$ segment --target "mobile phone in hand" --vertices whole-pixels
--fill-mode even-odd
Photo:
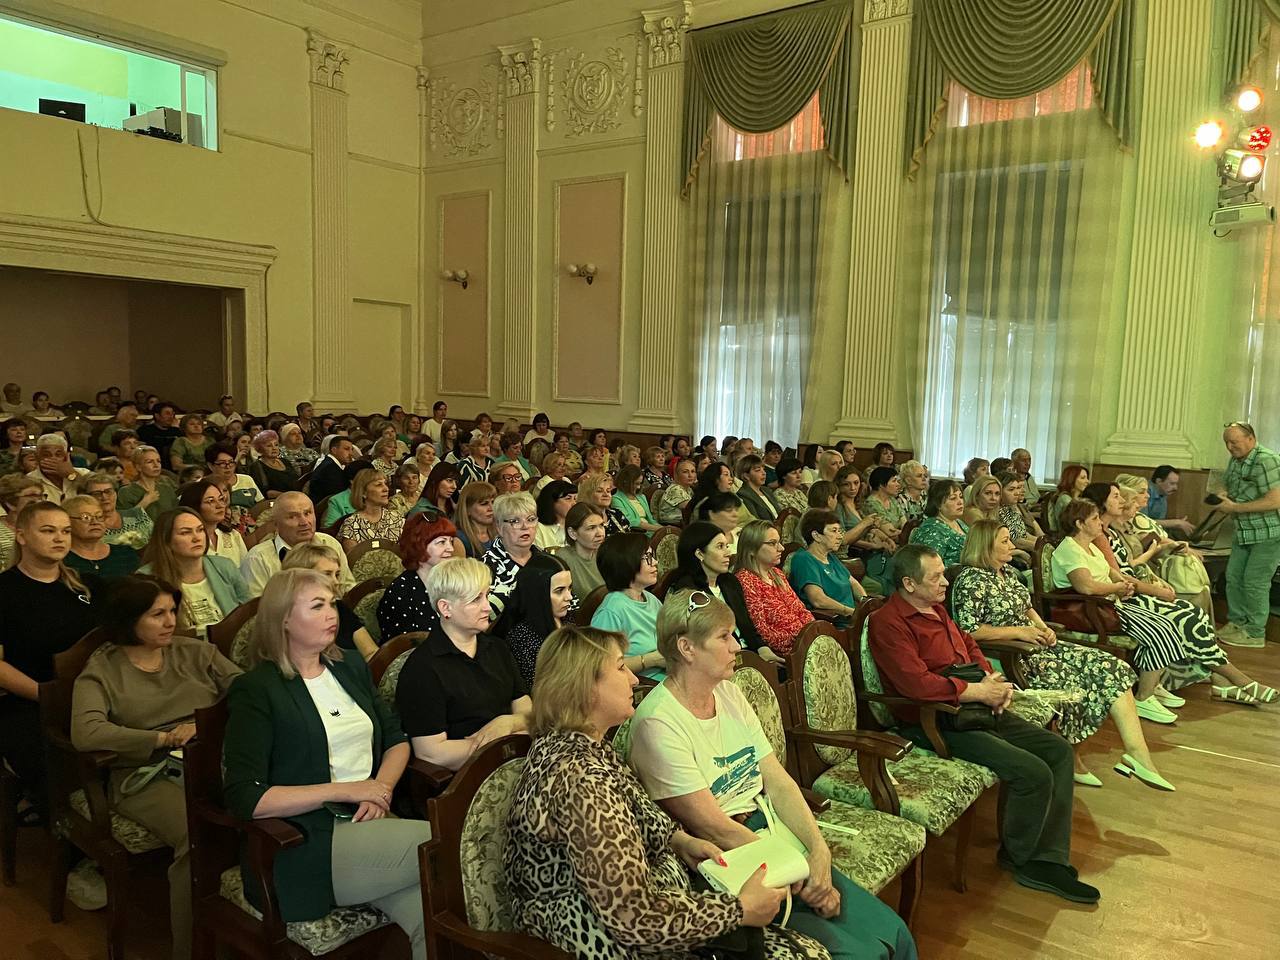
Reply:
[[[350,803],[334,802],[326,802],[323,807],[338,819],[349,820],[353,819],[358,809],[358,805]]]
[[[1216,506],[1222,504],[1222,499],[1218,494],[1210,493],[1204,497],[1204,503],[1211,506]]]

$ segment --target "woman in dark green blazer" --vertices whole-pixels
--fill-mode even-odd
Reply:
[[[394,788],[409,761],[409,746],[398,722],[377,696],[364,658],[343,655],[334,643],[339,620],[329,579],[309,569],[290,569],[277,574],[267,583],[255,622],[251,646],[256,666],[235,681],[228,695],[229,715],[224,748],[224,794],[230,812],[241,819],[283,817],[305,836],[303,844],[280,852],[275,861],[275,895],[285,921],[307,921],[322,918],[336,906],[373,903],[406,931],[413,946],[414,960],[426,960],[416,848],[431,836],[428,823],[387,818]],[[262,903],[261,891],[241,862],[246,897],[257,907]]]

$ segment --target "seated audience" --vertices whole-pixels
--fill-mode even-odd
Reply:
[[[1012,458],[1001,457],[991,461],[989,473],[993,476],[1012,468]]]
[[[239,571],[248,551],[242,534],[229,524],[229,509],[226,496],[219,486],[211,480],[204,480],[184,487],[179,498],[179,504],[198,513],[203,521],[208,545],[207,554],[222,557],[232,562]]]
[[[593,444],[585,447],[580,454],[583,464],[583,469],[579,479],[589,476],[597,476],[608,473],[607,468],[609,456],[607,450]]]
[[[1052,532],[1063,533],[1059,522],[1062,511],[1072,500],[1079,497],[1090,483],[1090,475],[1086,468],[1077,464],[1071,464],[1064,468],[1059,482],[1045,509],[1046,529]]]
[[[47,823],[47,802],[45,748],[38,701],[38,685],[54,678],[53,657],[71,647],[95,626],[94,597],[73,570],[64,563],[71,544],[71,521],[61,505],[42,501],[26,503],[17,514],[14,527],[21,554],[15,565],[0,574],[0,689],[6,693],[0,697],[0,761],[6,762],[17,776],[27,804],[17,812],[23,823]]]
[[[1033,503],[1038,501],[1040,494],[1037,483],[1031,473],[1032,461],[1032,454],[1024,448],[1017,448],[1010,453],[1010,470],[1023,481],[1025,495],[1028,502]],[[1000,472],[993,469],[993,473]]]
[[[601,454],[600,471],[611,472],[613,468],[608,448],[608,439],[606,431],[602,429],[596,429],[589,432],[586,437],[586,447],[581,450],[583,458],[588,470],[591,470],[592,456],[589,456],[593,448]]]
[[[390,493],[386,478],[378,470],[370,468],[360,471],[351,483],[351,504],[355,511],[343,520],[338,535],[343,548],[348,551],[358,544],[373,540],[398,540],[404,525],[404,516],[389,507]]]
[[[287,422],[280,427],[278,434],[280,442],[280,457],[294,468],[298,475],[309,472],[319,456],[318,451],[306,445],[303,431],[296,423]]]
[[[356,458],[356,449],[349,437],[333,436],[330,440],[326,455],[319,459],[312,471],[307,492],[313,504],[318,504],[324,499],[349,488],[350,482],[345,473],[345,467]]]
[[[992,473],[989,460],[979,457],[974,457],[968,461],[964,468],[962,473],[964,484],[966,487],[974,482],[981,477],[988,476]]]
[[[469,435],[464,436],[455,421],[445,420],[441,426],[441,439],[438,449],[441,459],[447,462],[457,464],[466,454],[466,448],[469,441]]]
[[[299,545],[315,541],[329,547],[338,555],[340,564],[339,593],[346,594],[355,583],[339,541],[327,534],[316,531],[314,509],[306,494],[295,491],[280,495],[273,504],[272,518],[276,529],[276,535],[253,546],[248,552],[241,566],[241,574],[250,596],[261,596],[269,579],[281,569],[281,561],[288,551]]]
[[[992,715],[983,728],[958,731],[952,723],[938,725],[952,756],[988,767],[1008,786],[1001,824],[1001,847],[996,856],[1001,866],[1012,871],[1018,884],[1075,902],[1094,903],[1101,897],[1098,889],[1080,881],[1069,859],[1072,822],[1073,764],[1071,747],[1063,737],[1006,711],[1013,698],[1012,685],[993,669],[972,638],[956,626],[945,609],[946,582],[942,558],[932,548],[916,544],[901,549],[895,561],[895,593],[870,619],[869,646],[887,692],[919,701],[944,703],[959,707],[974,703],[973,712]],[[915,707],[895,707],[900,733],[922,748],[931,748]],[[985,679],[970,683],[947,672],[960,665],[977,665]]]
[[[558,555],[570,569],[572,576],[572,589],[576,600],[581,601],[594,590],[605,585],[596,562],[598,550],[606,538],[606,519],[603,511],[594,505],[578,502],[566,514],[565,524],[566,546]]]
[[[348,480],[347,488],[330,496],[325,502],[321,525],[325,530],[333,529],[335,532],[341,521],[356,510],[351,501],[354,481],[362,471],[373,469],[371,460],[357,458],[345,466],[344,473]]]
[[[296,466],[283,457],[279,436],[274,430],[267,429],[259,433],[251,443],[258,456],[248,472],[262,494],[272,499],[282,493],[298,489],[299,474]]]
[[[737,494],[753,518],[760,520],[775,521],[782,508],[771,490],[767,485],[766,469],[762,459],[754,454],[748,454],[738,458],[736,465],[736,476],[742,482]]]
[[[805,446],[803,454],[800,458],[802,466],[802,485],[807,488],[820,479],[818,465],[818,459],[824,451],[820,444],[809,444]]]
[[[96,590],[108,581],[131,574],[139,567],[140,559],[138,551],[129,545],[108,543],[105,539],[105,516],[97,500],[90,496],[81,494],[67,498],[62,504],[71,521],[71,547],[64,562]]]
[[[718,461],[714,461],[699,474],[697,484],[691,495],[692,502],[691,513],[698,511],[703,501],[717,493],[731,493],[733,489],[733,480],[732,473],[727,465]]]
[[[471,482],[462,487],[458,494],[458,502],[452,518],[458,531],[457,538],[465,551],[465,555],[480,558],[497,537],[493,506],[497,491],[490,483]]]
[[[184,960],[192,955],[191,885],[186,805],[182,779],[170,773],[170,751],[182,748],[195,734],[194,711],[211,706],[225,695],[241,669],[221,655],[213,644],[175,634],[180,591],[150,576],[127,576],[109,585],[100,612],[107,641],[92,654],[73,684],[70,738],[77,751],[109,751],[115,757],[108,771],[107,799],[111,809],[140,824],[174,850],[168,873],[173,958]]]
[[[738,533],[742,525],[742,514],[744,510],[741,500],[734,493],[714,493],[702,501],[696,512],[697,519],[709,522],[718,527],[728,537],[730,554],[736,552],[736,542]]]
[[[888,533],[893,528],[880,516],[870,512],[864,516],[860,509],[862,478],[856,466],[849,464],[838,469],[836,482],[839,492],[835,513],[843,531],[842,543],[851,557],[861,556],[865,560],[868,576],[878,581],[885,576],[896,544],[895,535]]]
[[[611,499],[611,507],[618,510],[625,519],[630,529],[651,534],[661,526],[654,520],[648,499],[641,493],[640,488],[643,479],[641,467],[628,463],[619,468],[615,478],[616,489]]]
[[[203,466],[188,466],[183,468],[178,474],[178,485],[179,489],[188,484],[204,479],[207,474]]]
[[[604,473],[583,473],[578,482],[578,501],[590,504],[601,510],[605,517],[607,536],[631,531],[630,524],[620,509],[613,505],[614,483],[613,478]]]
[[[302,569],[313,570],[328,578],[335,595],[334,605],[338,613],[338,625],[334,643],[341,649],[357,652],[367,661],[378,651],[378,644],[369,632],[361,619],[343,598],[338,579],[341,571],[340,557],[330,546],[313,542],[300,545],[287,553],[281,564],[281,570]]]
[[[736,898],[724,893],[693,893],[688,874],[704,859],[719,856],[719,847],[687,835],[647,796],[632,772],[607,743],[606,732],[631,717],[634,677],[624,664],[623,637],[591,628],[565,627],[550,635],[539,657],[532,724],[535,737],[516,787],[507,822],[508,838],[504,865],[517,927],[575,956],[626,958],[648,956],[690,957],[741,927],[765,927],[775,916],[786,892],[765,886],[762,873],[751,878]],[[765,956],[772,960],[800,960],[810,942],[765,930]]]
[[[395,423],[384,422],[382,426],[376,428],[375,446],[382,441],[390,440],[395,444],[390,458],[393,463],[397,463],[409,456],[410,450],[405,440],[400,438],[398,429]]]
[[[857,606],[868,594],[839,558],[838,551],[844,538],[843,527],[835,514],[824,510],[809,510],[801,520],[800,531],[805,548],[792,554],[788,579],[794,591],[810,610],[835,614],[840,624],[846,624]]]
[[[918,461],[910,459],[899,468],[898,473],[902,487],[902,491],[897,498],[904,523],[923,518],[929,483],[929,475],[927,467]]]
[[[203,415],[195,413],[188,413],[179,420],[180,435],[173,442],[169,451],[169,465],[176,473],[187,467],[192,466],[202,467],[205,462],[204,454],[207,448],[215,441],[205,434],[205,423]]]
[[[554,451],[546,454],[538,466],[542,474],[532,488],[536,496],[548,484],[554,481],[564,481],[568,479],[567,461],[564,455]]]
[[[125,475],[124,465],[118,457],[101,457],[93,464],[93,472],[105,475],[117,487],[128,481]]]
[[[999,510],[1001,498],[1001,485],[995,474],[979,477],[965,489],[963,494],[964,506],[963,519],[966,525],[970,525],[980,519],[999,520]]]
[[[232,684],[224,749],[224,797],[233,816],[242,819],[283,817],[301,832],[301,842],[277,853],[274,862],[274,901],[284,922],[318,920],[337,907],[370,902],[400,926],[409,937],[414,960],[426,960],[417,848],[431,836],[428,823],[388,817],[392,794],[409,760],[409,749],[396,718],[377,695],[365,663],[359,656],[345,656],[333,641],[338,618],[329,579],[312,571],[296,568],[273,577],[264,594],[254,626],[251,647],[254,667]],[[260,910],[264,893],[241,861],[245,897]],[[299,710],[308,700],[316,706],[314,716]],[[336,815],[338,804],[351,814]]]
[[[399,543],[404,572],[395,578],[384,591],[376,610],[382,644],[404,633],[429,631],[437,625],[438,617],[426,591],[426,580],[432,568],[443,561],[463,554],[457,549],[456,528],[446,517],[418,514],[407,519]]]
[[[572,588],[572,574],[565,562],[554,554],[542,553],[534,557],[518,572],[515,589],[509,596],[500,630],[513,656],[526,688],[533,684],[539,650],[549,635],[561,627],[575,604]]]
[[[172,481],[162,473],[162,467],[159,450],[149,445],[139,445],[134,452],[133,462],[138,472],[137,480],[120,488],[118,492],[118,505],[125,510],[136,508],[143,510],[154,523],[161,514],[173,509],[177,504],[177,491]]]
[[[885,442],[879,442],[873,447],[871,457],[871,469],[883,467],[894,468],[895,452],[895,448],[891,443]]]
[[[179,590],[182,596],[177,611],[178,630],[202,637],[206,636],[208,626],[218,623],[252,596],[235,565],[227,558],[208,554],[204,520],[200,513],[190,508],[179,507],[160,515],[155,532],[144,555],[145,564],[139,569],[140,573],[152,575]]]
[[[817,466],[817,475],[816,480],[826,480],[837,483],[836,475],[845,466],[854,466],[853,457],[856,452],[852,444],[843,440],[837,449],[824,451],[818,454],[816,462]],[[843,456],[840,448],[843,448]]]
[[[1142,476],[1121,473],[1116,478],[1124,506],[1123,521],[1116,527],[1125,540],[1135,572],[1141,579],[1152,581],[1161,577],[1177,590],[1177,596],[1200,608],[1212,619],[1211,579],[1199,554],[1182,541],[1170,538],[1161,524],[1140,513],[1148,500],[1148,481]],[[1220,637],[1220,642],[1234,643],[1232,639]]]
[[[728,537],[717,527],[708,521],[695,521],[681,532],[677,547],[677,565],[667,586],[668,592],[679,590],[699,590],[710,594],[727,604],[734,612],[737,624],[735,632],[743,647],[752,650],[760,650],[765,642],[750,615],[741,583],[729,572],[735,556],[730,552]]]
[[[523,442],[518,433],[504,433],[501,438],[502,454],[496,461],[497,463],[513,463],[518,469],[521,483],[527,481],[538,473],[523,453]]]
[[[1035,520],[1027,511],[1025,505],[1026,497],[1023,478],[1013,471],[1006,471],[997,476],[1000,493],[1000,506],[997,512],[996,520],[1008,529],[1016,551],[1022,551],[1028,561],[1037,541],[1043,536],[1043,532]]]
[[[775,469],[778,486],[773,492],[774,499],[781,510],[792,510],[801,515],[809,508],[807,492],[803,484],[803,469],[799,460],[792,458],[779,460]]]
[[[734,564],[735,576],[740,585],[745,601],[747,615],[769,650],[781,656],[786,656],[792,651],[797,634],[814,619],[804,602],[799,598],[780,569],[783,547],[777,527],[764,521],[754,521],[743,528],[739,537],[737,554]],[[735,611],[735,618],[740,625],[743,621],[742,616]]]
[[[1096,543],[1106,543],[1103,517],[1095,501],[1083,498],[1072,501],[1061,514],[1063,529],[1070,532],[1053,551],[1051,566],[1053,587],[1111,599],[1123,630],[1138,644],[1133,661],[1139,675],[1136,696],[1139,715],[1156,723],[1171,723],[1177,719],[1157,695],[1157,687],[1164,685],[1175,689],[1213,674],[1212,699],[1249,705],[1276,700],[1276,691],[1251,679],[1228,661],[1227,656],[1215,642],[1212,622],[1189,603],[1141,591],[1139,582],[1108,562]],[[1180,705],[1183,699],[1164,691],[1165,702]]]
[[[787,928],[819,941],[833,957],[896,960],[916,957],[914,941],[902,920],[885,904],[834,868],[830,849],[800,789],[776,755],[748,699],[732,681],[737,654],[733,614],[725,604],[700,591],[678,591],[667,598],[659,618],[659,647],[668,666],[668,676],[636,707],[629,760],[648,794],[686,830],[726,851],[757,841],[757,832],[780,822],[805,846],[810,876],[796,887]]]
[[[105,454],[115,454],[123,458],[129,456],[119,448],[121,434],[128,433],[137,438],[138,417],[139,409],[135,403],[126,401],[122,403],[115,413],[113,420],[105,426],[98,436],[97,441],[98,450]]]
[[[41,390],[35,392],[32,396],[30,415],[38,419],[61,419],[65,416],[64,411],[52,406],[48,392]]]
[[[627,638],[626,665],[633,673],[659,679],[664,676],[662,655],[657,651],[656,624],[661,601],[648,590],[658,581],[656,560],[646,537],[642,534],[628,532],[607,537],[598,552],[597,563],[605,585],[608,591],[592,618],[590,626],[622,634]]]
[[[483,482],[487,480],[490,463],[490,439],[488,434],[478,432],[474,432],[467,445],[468,455],[458,461],[457,465],[463,486],[472,482]]]
[[[562,432],[557,432],[554,439],[553,452],[563,456],[565,460],[565,471],[567,476],[574,477],[583,472],[584,466],[580,452],[572,444],[569,434]]]
[[[448,517],[452,515],[455,509],[454,499],[461,485],[456,465],[442,461],[438,461],[427,476],[420,497],[407,513],[411,514],[426,513],[433,516]]]
[[[886,536],[896,540],[906,522],[899,498],[902,488],[902,482],[897,472],[891,466],[877,466],[870,471],[867,483],[869,491],[863,502],[863,510],[866,515],[878,517],[882,522],[877,529]]]
[[[259,421],[254,421],[248,426],[258,428],[252,433],[242,433],[235,437],[234,444],[234,467],[237,473],[247,476],[256,458],[256,453],[253,449],[252,442],[257,432],[261,432],[262,426]],[[228,444],[232,441],[222,441]],[[207,450],[206,457],[211,452]]]
[[[693,460],[688,458],[678,458],[674,464],[671,476],[671,483],[667,486],[659,500],[656,519],[660,524],[679,525],[684,523],[683,506],[690,501],[697,479],[696,467]]]
[[[527,444],[539,439],[544,440],[549,444],[553,442],[553,436],[550,426],[549,418],[546,413],[539,412],[533,417],[531,428],[524,436],[523,442]]]
[[[666,486],[670,480],[665,471],[665,466],[669,452],[660,446],[652,446],[645,449],[642,454],[643,468],[643,483],[648,486]]]
[[[766,441],[762,457],[766,470],[766,484],[773,489],[779,483],[776,471],[777,465],[781,462],[784,452],[782,446],[775,441]]]
[[[833,481],[820,480],[813,483],[808,490],[806,511],[810,509],[817,509],[826,510],[834,513],[837,508],[839,497],[839,489]]]
[[[1172,531],[1183,537],[1187,537],[1194,531],[1194,525],[1189,522],[1185,516],[1173,518],[1168,517],[1168,498],[1177,491],[1180,480],[1180,474],[1172,465],[1159,465],[1153,470],[1150,481],[1147,486],[1149,501],[1143,512],[1145,516],[1160,523],[1166,529]]]
[[[43,502],[45,497],[43,486],[40,482],[22,474],[10,474],[0,477],[0,508],[4,509],[0,516],[0,571],[7,569],[17,560],[17,518],[22,509],[30,503]]]
[[[396,449],[399,442],[394,436],[390,437],[383,436],[376,440],[370,449],[370,454],[372,458],[372,467],[385,478],[389,480],[397,468]],[[394,433],[394,426],[390,430]]]
[[[68,441],[62,433],[47,433],[37,439],[35,445],[36,467],[26,474],[41,483],[48,501],[56,503],[76,494],[77,483],[90,471],[75,466],[71,461]]]
[[[488,475],[488,482],[493,485],[499,494],[521,492],[523,484],[521,475],[516,465],[510,461],[500,462],[495,460],[491,463]]]
[[[534,543],[538,522],[536,502],[530,494],[523,492],[499,494],[493,502],[493,514],[497,536],[484,551],[483,560],[491,572],[491,584],[488,594],[495,623],[503,612],[506,599],[514,588],[518,572],[533,556],[543,553]]]
[[[565,519],[569,511],[577,502],[577,487],[566,480],[556,480],[543,487],[536,497],[537,512],[539,524],[535,538],[535,545],[543,549],[557,549],[566,546]]]
[[[396,692],[396,704],[417,758],[456,771],[475,751],[489,741],[526,730],[532,707],[526,686],[506,642],[487,633],[490,623],[489,570],[480,560],[456,557],[439,563],[428,574],[426,587],[440,621],[403,664]]]
[[[158,402],[150,408],[153,418],[151,422],[141,424],[137,431],[142,444],[154,447],[160,455],[162,464],[171,465],[171,449],[174,443],[184,435],[184,431],[178,426],[176,408],[171,402]]]
[[[224,431],[229,423],[233,421],[243,421],[243,415],[235,411],[235,401],[233,396],[228,394],[220,397],[218,401],[217,409],[209,414],[206,418],[207,423],[211,424],[220,431]]]
[[[240,515],[249,511],[252,507],[264,498],[254,479],[246,473],[238,471],[235,452],[229,443],[221,442],[210,446],[205,453],[205,458],[209,468],[208,477],[217,483],[228,497],[229,517],[234,524],[239,526],[237,521]]]
[[[960,485],[951,480],[936,480],[930,486],[925,509],[925,518],[920,525],[911,532],[908,542],[928,547],[938,553],[947,567],[959,563],[969,526],[960,518],[965,508]]]
[[[1100,728],[1109,714],[1113,718],[1126,752],[1124,763],[1145,782],[1169,790],[1174,788],[1160,777],[1144,737],[1131,688],[1137,677],[1129,666],[1108,653],[1077,644],[1057,642],[1056,636],[1036,611],[1026,586],[1010,565],[1014,551],[1010,532],[993,521],[980,520],[970,528],[961,561],[963,566],[951,587],[950,605],[957,625],[977,642],[1006,639],[1028,641],[1040,647],[1022,661],[1029,687],[1041,689],[1081,689],[1085,695],[1079,702],[1063,704],[1058,730],[1072,745],[1078,745]],[[1087,770],[1076,751],[1074,782],[1099,787],[1102,782]]]
[[[4,421],[0,426],[0,475],[4,475],[18,471],[18,459],[23,447],[27,444],[28,430],[26,422],[21,418],[14,417]]]
[[[416,462],[407,461],[396,468],[389,481],[392,495],[387,506],[402,516],[407,516],[409,512],[418,502],[421,490],[422,474]]]

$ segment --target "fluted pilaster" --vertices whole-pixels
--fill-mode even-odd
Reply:
[[[892,413],[899,373],[896,355],[898,319],[897,275],[902,178],[899,164],[892,163],[893,146],[901,142],[902,111],[907,89],[911,20],[909,0],[866,0],[862,27],[856,157],[851,179],[853,206],[846,335],[845,371],[840,418],[833,429],[832,440],[849,439],[862,446],[885,440],[901,445]]]
[[[348,99],[345,87],[345,71],[348,59],[345,46],[310,29],[307,33],[307,49],[310,61],[313,238],[313,287],[314,341],[313,401],[323,409],[350,409],[354,402],[346,371],[350,301],[348,285]]]
[[[1193,385],[1182,377],[1191,371],[1198,318],[1202,245],[1206,238],[1205,219],[1212,204],[1205,158],[1187,147],[1189,132],[1216,101],[1209,61],[1214,6],[1207,0],[1165,0],[1158,16],[1148,17],[1137,149],[1137,190],[1116,426],[1100,456],[1104,461],[1127,463],[1189,463],[1197,460],[1191,433]]]
[[[687,0],[661,9],[643,11],[643,30],[648,44],[644,206],[643,270],[641,324],[642,334],[638,366],[638,406],[628,429],[676,431],[681,425],[677,410],[679,391],[672,386],[685,381],[672,367],[671,345],[679,342],[681,257],[681,172],[677,165],[682,127],[682,94],[685,35],[690,23],[691,5]],[[674,354],[683,357],[687,351],[677,350]]]
[[[538,99],[542,83],[541,43],[536,37],[523,44],[498,47],[503,78],[505,178],[504,183],[505,232],[504,241],[504,324],[502,392],[497,412],[522,418],[532,417],[538,340],[536,333],[538,223],[536,186],[538,181]]]

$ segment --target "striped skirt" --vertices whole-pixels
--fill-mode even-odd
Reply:
[[[1165,685],[1175,688],[1205,679],[1213,668],[1226,663],[1227,657],[1216,642],[1213,626],[1202,610],[1184,600],[1167,601],[1147,595],[1135,595],[1129,599],[1117,600],[1115,604],[1120,621],[1126,632],[1137,642],[1134,664],[1139,671],[1166,670],[1170,673]]]

